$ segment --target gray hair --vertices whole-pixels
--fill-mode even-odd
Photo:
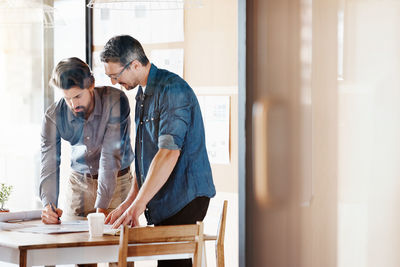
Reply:
[[[53,70],[51,78],[49,82],[51,86],[65,90],[69,89],[76,86],[82,89],[86,89],[94,84],[94,77],[88,65],[77,57],[72,57],[61,60]]]
[[[119,63],[123,66],[134,60],[138,60],[145,67],[149,62],[149,61],[140,42],[134,38],[128,35],[120,35],[111,38],[105,45],[103,50],[100,55],[101,61],[106,63],[110,62]]]

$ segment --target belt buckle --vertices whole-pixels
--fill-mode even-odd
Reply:
[[[129,173],[130,169],[130,166],[129,166],[124,169],[122,169],[117,172],[117,176],[119,177],[124,175],[128,173]]]
[[[84,176],[86,178],[96,179],[94,177],[97,175],[93,175],[90,173],[85,173]]]

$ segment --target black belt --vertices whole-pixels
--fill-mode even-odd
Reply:
[[[118,171],[117,176],[118,177],[126,174],[130,171],[130,167],[129,166],[126,168]],[[85,174],[80,173],[82,176],[87,177],[94,179],[98,179],[98,174],[95,174],[93,175],[89,173],[83,173]]]

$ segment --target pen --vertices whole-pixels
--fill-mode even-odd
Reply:
[[[53,212],[57,214],[54,204],[51,202],[50,201],[50,205]],[[58,221],[60,221],[60,217],[58,217]]]

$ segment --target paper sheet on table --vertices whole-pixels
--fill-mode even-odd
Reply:
[[[17,223],[10,223],[4,222],[0,222],[0,230],[5,231],[9,231],[16,230],[22,228],[28,227],[29,225]]]
[[[6,212],[0,213],[0,222],[14,221],[21,220],[29,220],[40,219],[41,217],[41,210],[32,210],[30,211],[9,212]]]
[[[56,234],[67,233],[84,232],[88,232],[89,230],[88,222],[85,220],[77,220],[75,221],[69,221],[63,222],[60,224],[56,224],[48,225],[41,223],[42,222],[32,225],[27,225],[27,227],[16,227],[16,229],[11,229],[20,232],[36,233],[43,234]],[[104,233],[109,234],[116,235],[118,229],[111,229],[112,225],[104,225]],[[24,224],[19,224],[22,225]]]
[[[112,225],[104,225],[104,235],[110,235],[119,236],[120,234],[120,228],[116,229],[112,229]]]
[[[36,233],[43,234],[51,234],[64,233],[81,232],[85,232],[89,231],[89,229],[87,221],[82,220],[78,220],[76,221],[71,221],[63,222],[60,224],[46,224],[40,223],[42,222],[32,225],[28,225],[27,227],[15,229],[15,231],[22,232]]]

